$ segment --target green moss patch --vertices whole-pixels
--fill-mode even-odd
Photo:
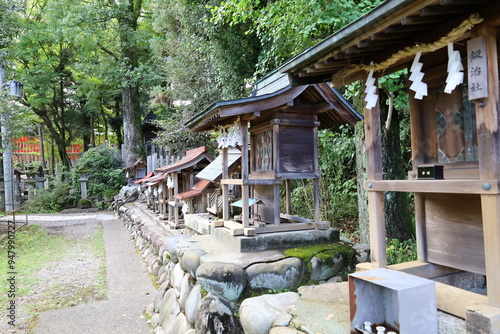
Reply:
[[[322,259],[331,258],[336,253],[341,253],[344,255],[344,259],[348,259],[350,263],[355,255],[355,251],[351,247],[344,244],[336,243],[335,244],[313,245],[311,246],[301,247],[285,250],[284,254],[288,256],[297,257],[301,259],[306,263],[309,263],[313,257],[317,257]]]

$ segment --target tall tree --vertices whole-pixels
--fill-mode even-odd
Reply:
[[[80,70],[91,79],[96,85],[86,93],[94,98],[100,96],[101,107],[110,110],[116,110],[116,90],[119,89],[121,96],[120,108],[122,109],[120,115],[115,115],[114,120],[121,118],[123,122],[124,164],[129,165],[134,163],[139,156],[144,158],[145,152],[141,124],[142,115],[145,115],[143,104],[147,97],[147,88],[157,81],[156,69],[153,65],[149,48],[149,40],[152,33],[150,26],[149,15],[146,11],[147,4],[143,0],[109,1],[95,1],[81,2],[69,19],[79,30],[79,41],[85,49],[86,62],[80,66]],[[112,128],[117,130],[117,137],[121,140],[120,130],[112,120]],[[102,111],[96,114],[102,116]]]
[[[7,57],[16,62],[16,69],[24,84],[24,96],[23,103],[36,113],[43,121],[56,145],[61,160],[64,166],[70,168],[70,160],[65,149],[70,145],[75,137],[74,129],[78,123],[80,111],[75,96],[76,85],[71,66],[75,62],[78,48],[63,22],[66,14],[66,9],[70,1],[64,1],[64,5],[58,0],[44,0],[46,1],[27,2],[22,16],[22,32],[13,46],[9,50]]]
[[[306,48],[314,45],[379,4],[384,0],[282,0],[272,1],[250,0],[226,0],[217,5],[212,7],[213,22],[224,22],[231,24],[246,23],[250,32],[254,33],[259,40],[262,47],[256,72],[261,75],[281,65],[283,61],[292,57]]]

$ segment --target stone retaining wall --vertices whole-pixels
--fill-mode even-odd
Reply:
[[[366,249],[356,250],[347,245],[339,244],[327,250],[323,248],[311,249],[304,253],[297,249],[286,251],[265,251],[253,253],[235,253],[229,251],[212,236],[189,234],[189,230],[182,231],[165,229],[142,213],[140,209],[125,205],[119,208],[118,213],[121,219],[130,231],[150,273],[154,276],[159,287],[154,303],[148,306],[146,310],[151,317],[150,323],[156,333],[190,334],[195,333],[245,333],[250,334],[307,333],[307,331],[300,331],[288,312],[301,296],[296,291],[299,286],[312,282],[341,281],[348,271],[353,271],[357,258],[367,256]]]

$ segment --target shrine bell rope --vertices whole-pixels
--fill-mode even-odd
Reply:
[[[416,55],[419,52],[433,52],[446,46],[450,43],[463,36],[468,31],[472,29],[476,25],[480,23],[484,20],[479,14],[475,13],[470,15],[468,19],[464,20],[461,24],[452,30],[444,37],[439,40],[429,44],[418,44],[414,46],[405,48],[395,53],[386,60],[380,63],[367,65],[363,64],[349,66],[342,74],[342,78],[346,78],[352,74],[361,70],[368,72],[372,70],[377,71],[382,71],[393,65],[402,59]]]

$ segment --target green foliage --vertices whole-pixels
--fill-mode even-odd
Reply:
[[[258,73],[263,74],[277,67],[286,59],[290,58],[304,49],[314,45],[326,37],[362,15],[382,2],[382,0],[289,0],[271,1],[249,0],[226,0],[217,5],[210,7],[213,16],[212,21],[216,23],[224,23],[232,25],[244,23],[249,25],[248,32],[256,35],[262,46],[262,50],[259,56]]]
[[[73,182],[74,186],[79,185],[79,176],[78,171],[86,171],[88,180],[88,193],[89,197],[95,196],[100,199],[104,197],[110,197],[111,194],[116,194],[125,183],[125,171],[120,168],[120,163],[115,150],[100,145],[99,147],[93,148],[84,153],[75,165],[74,170]]]
[[[154,95],[166,97],[168,101],[181,101],[190,102],[178,107],[178,112],[183,113],[185,117],[190,117],[195,113],[200,111],[215,100],[230,99],[248,95],[248,89],[245,83],[253,76],[260,46],[257,39],[251,34],[246,34],[247,25],[241,24],[228,25],[224,23],[216,24],[209,22],[211,13],[206,6],[219,4],[220,0],[191,1],[187,0],[154,0],[152,6],[153,29],[158,34],[151,41],[162,76],[166,84],[156,88]]]
[[[356,175],[355,154],[354,129],[349,126],[341,126],[337,131],[329,130],[323,130],[319,131],[319,167],[321,174],[320,185],[321,219],[331,221],[335,225],[342,229],[346,228],[350,230],[352,226],[346,227],[342,225],[356,221],[358,212],[357,201]],[[311,199],[313,198],[313,185],[311,180],[292,180],[292,212],[298,215],[311,218],[313,217],[313,207]]]
[[[387,253],[387,261],[388,265],[402,263],[417,260],[417,254],[416,241],[414,238],[404,241],[400,241],[397,239],[392,239],[387,242],[386,255]]]
[[[191,133],[182,125],[186,120],[181,113],[173,109],[168,109],[159,115],[156,123],[163,131],[158,132],[156,138],[152,141],[156,144],[168,149],[173,154],[180,154],[190,149],[206,145],[210,146],[211,138],[209,133]]]
[[[58,212],[66,208],[75,206],[78,199],[78,194],[69,183],[55,180],[50,183],[49,188],[37,192],[33,199],[27,202],[28,210],[31,213],[47,213]]]

